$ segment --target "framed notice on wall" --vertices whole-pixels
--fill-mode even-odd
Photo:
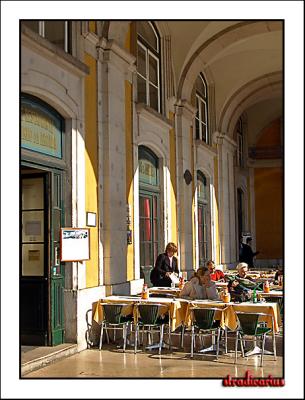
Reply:
[[[61,228],[61,234],[60,238],[61,244],[61,261],[81,261],[90,259],[90,230],[87,228]]]

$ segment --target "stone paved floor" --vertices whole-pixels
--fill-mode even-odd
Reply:
[[[25,375],[24,378],[217,378],[221,379],[229,374],[233,377],[243,377],[248,369],[254,377],[268,377],[270,373],[274,377],[283,377],[283,356],[280,354],[275,362],[272,355],[264,356],[264,367],[259,367],[260,356],[254,356],[243,359],[239,356],[237,364],[234,364],[234,352],[232,351],[225,355],[220,355],[218,362],[213,355],[196,355],[192,361],[187,353],[179,351],[170,352],[165,349],[160,357],[156,352],[140,352],[135,355],[132,349],[127,349],[126,354],[111,345],[104,345],[102,352],[95,348],[86,350],[66,358],[56,361],[48,366]]]

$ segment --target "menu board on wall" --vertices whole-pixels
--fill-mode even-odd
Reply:
[[[90,259],[90,230],[87,228],[61,228],[61,233],[60,237],[61,243],[61,261],[81,261]]]

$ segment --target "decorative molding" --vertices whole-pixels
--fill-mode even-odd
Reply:
[[[37,52],[41,56],[43,56],[50,61],[58,65],[67,70],[69,70],[73,73],[78,76],[84,77],[89,74],[89,67],[85,64],[60,48],[26,27],[21,25],[21,42],[24,46],[29,48],[29,49]]]
[[[207,153],[209,157],[213,157],[217,156],[217,150],[216,148],[209,145],[202,141],[203,140],[196,139],[194,143],[195,143],[195,145],[197,152],[202,152]]]
[[[152,122],[159,125],[161,124],[164,128],[168,129],[172,129],[174,127],[173,122],[166,118],[150,107],[143,103],[137,103],[136,106],[136,111],[138,115],[143,117]]]
[[[188,101],[184,100],[180,100],[175,104],[176,110],[176,114],[178,115],[182,115],[191,120],[193,120],[196,114],[197,110],[196,108],[191,105]]]
[[[226,134],[224,132],[220,132],[216,131],[212,134],[212,141],[217,144],[224,145],[230,149],[231,151],[235,151],[235,150],[237,147],[237,143]]]
[[[118,45],[114,40],[106,40],[105,38],[101,38],[98,43],[97,46],[97,50],[102,49],[104,50],[102,54],[105,61],[107,61],[110,59],[109,55],[107,60],[106,54],[110,51],[110,50],[123,61],[126,62],[131,65],[134,65],[136,61],[136,57],[131,54]]]

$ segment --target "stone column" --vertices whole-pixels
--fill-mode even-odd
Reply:
[[[181,271],[190,271],[189,274],[193,271],[194,264],[193,255],[193,222],[192,207],[194,183],[194,161],[193,146],[192,123],[196,111],[189,103],[182,102],[176,105],[176,124],[177,128],[176,132],[177,138],[177,202],[178,236],[180,267]]]
[[[234,156],[236,148],[236,144],[233,140],[223,133],[215,132],[213,136],[218,148],[218,163],[219,177],[218,181],[219,197],[219,222],[220,244],[220,262],[224,265],[229,266],[237,261],[236,246],[236,222],[235,191],[234,168]]]
[[[107,294],[114,293],[127,292],[129,288],[127,280],[126,253],[127,240],[126,209],[126,180],[125,119],[125,80],[132,80],[130,69],[135,60],[133,56],[117,45],[114,41],[102,39],[98,48],[99,74],[98,94],[99,104],[99,150],[100,162],[99,169],[101,197],[101,224],[100,229],[103,252],[103,276]]]

